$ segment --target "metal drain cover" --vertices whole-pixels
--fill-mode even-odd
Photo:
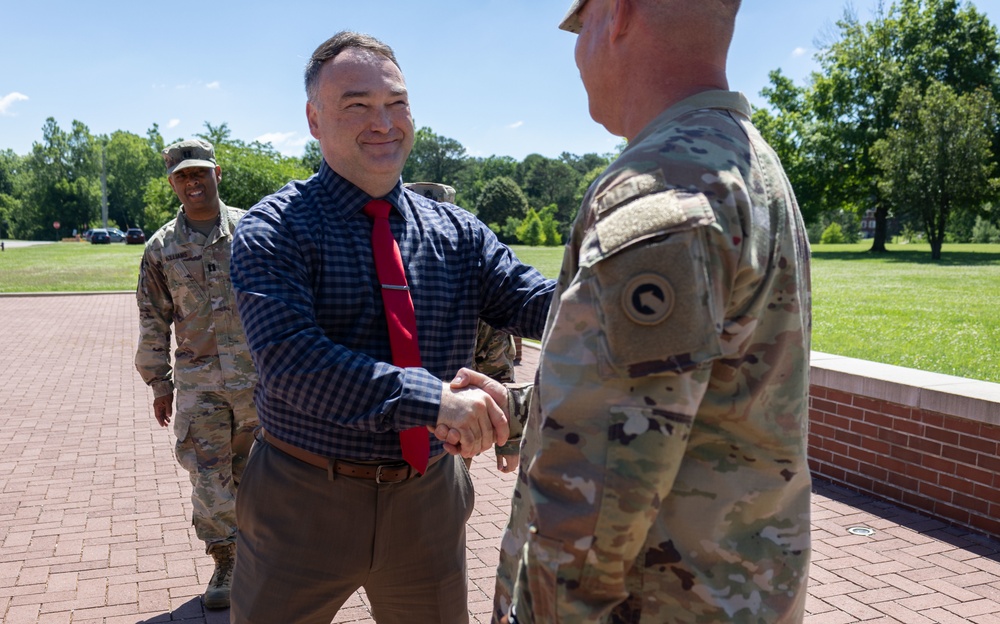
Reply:
[[[875,530],[868,527],[858,526],[856,527],[851,527],[847,529],[850,534],[861,536],[871,536],[875,534]]]

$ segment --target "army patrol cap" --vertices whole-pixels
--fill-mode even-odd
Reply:
[[[574,0],[569,10],[559,25],[560,29],[573,33],[578,34],[582,28],[582,24],[578,16],[579,12],[588,0]]]
[[[452,187],[448,185],[438,183],[422,182],[413,182],[404,184],[405,187],[419,194],[439,202],[454,203],[456,196],[456,190]]]
[[[198,139],[179,141],[163,149],[162,154],[168,175],[178,170],[193,167],[206,167],[214,169],[217,167],[213,145],[206,141]]]

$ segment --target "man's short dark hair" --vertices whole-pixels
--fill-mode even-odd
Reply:
[[[305,87],[308,99],[314,101],[318,88],[318,79],[321,68],[325,62],[335,57],[344,50],[350,48],[357,48],[371,51],[388,59],[399,69],[399,65],[391,47],[372,36],[365,34],[342,30],[316,48],[306,66],[305,71]]]

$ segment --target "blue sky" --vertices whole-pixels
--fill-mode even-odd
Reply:
[[[308,137],[302,77],[304,64],[317,45],[341,29],[372,33],[392,46],[406,76],[415,122],[462,143],[471,156],[508,155],[520,160],[532,152],[555,158],[563,151],[579,154],[611,152],[620,141],[589,118],[586,99],[573,59],[575,36],[555,28],[571,0],[286,0],[279,2],[221,0],[174,4],[129,1],[0,0],[0,148],[26,154],[42,138],[41,127],[51,116],[66,130],[76,118],[97,135],[122,129],[142,135],[155,121],[167,141],[202,132],[204,122],[227,123],[236,139],[270,141],[285,154],[300,155]],[[730,84],[760,106],[769,71],[778,68],[803,85],[815,66],[816,42],[832,31],[847,5],[846,0],[744,0],[730,57]],[[973,2],[995,24],[1000,24],[1000,0]],[[853,6],[862,18],[870,16],[875,0],[854,0]]]

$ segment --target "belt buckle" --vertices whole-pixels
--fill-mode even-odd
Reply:
[[[407,473],[401,478],[389,481],[388,480],[384,481],[382,478],[382,474],[383,468],[387,468],[390,470],[395,470],[403,466],[388,464],[380,464],[376,466],[376,471],[375,480],[376,484],[390,484],[404,481],[408,479],[412,473],[412,467],[408,464],[404,464],[407,468]]]

